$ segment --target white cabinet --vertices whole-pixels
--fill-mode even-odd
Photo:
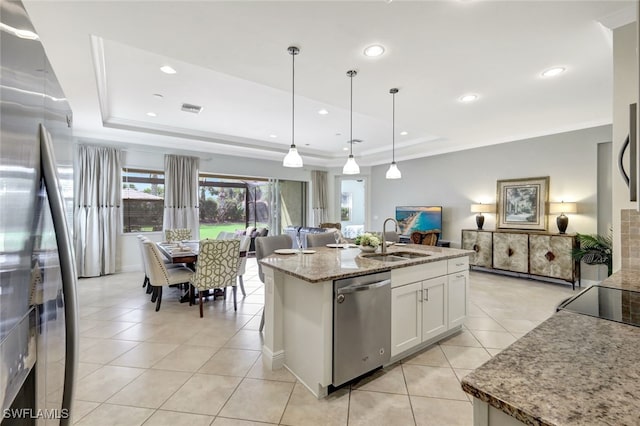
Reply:
[[[415,348],[422,344],[429,344],[437,337],[456,327],[460,327],[463,323],[468,311],[468,272],[469,262],[468,257],[463,257],[436,262],[429,264],[428,273],[424,271],[420,274],[408,274],[408,270],[396,275],[392,269],[392,357]],[[411,277],[417,282],[408,282]]]
[[[448,324],[449,328],[462,325],[468,313],[468,271],[448,275],[447,297],[448,301]]]

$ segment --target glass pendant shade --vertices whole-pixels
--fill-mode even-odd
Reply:
[[[400,171],[397,166],[396,162],[392,162],[389,168],[386,173],[386,179],[400,179],[402,176]]]
[[[298,168],[303,167],[303,162],[302,158],[299,154],[295,145],[291,145],[290,149],[286,156],[284,157],[283,162],[283,167]]]
[[[360,173],[360,169],[353,155],[349,155],[348,159],[346,163],[343,168],[343,174],[358,174]]]

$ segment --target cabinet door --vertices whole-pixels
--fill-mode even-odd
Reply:
[[[422,323],[421,319],[422,305],[422,282],[417,282],[392,289],[392,303],[391,307],[392,319],[392,341],[391,356],[394,356],[421,343],[422,339]]]
[[[528,234],[520,234],[504,232],[495,232],[493,236],[493,264],[495,269],[502,269],[515,272],[528,273]]]
[[[462,230],[462,249],[473,250],[474,254],[470,255],[469,261],[470,265],[490,268],[492,265],[492,235],[493,233],[489,231],[485,232],[484,231]]]
[[[422,340],[425,341],[442,333],[447,330],[447,300],[446,291],[447,277],[445,276],[424,281],[422,287]]]
[[[450,329],[457,326],[462,325],[468,313],[468,288],[469,274],[466,272],[459,272],[454,274],[448,275],[447,300],[448,314],[448,328]]]
[[[573,280],[573,271],[574,265],[571,254],[573,243],[573,236],[530,235],[530,273],[532,274],[568,280]]]

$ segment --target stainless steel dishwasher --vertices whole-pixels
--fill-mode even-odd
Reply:
[[[334,281],[333,366],[333,386],[339,386],[390,361],[391,332],[391,272],[384,272]]]

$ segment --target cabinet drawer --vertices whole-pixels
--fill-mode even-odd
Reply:
[[[440,276],[447,275],[447,261],[443,260],[442,261],[432,262],[409,267],[394,269],[391,270],[391,287],[394,288],[399,286]]]
[[[448,273],[450,274],[456,272],[465,271],[469,269],[469,257],[467,256],[452,259],[448,259],[447,263]]]

